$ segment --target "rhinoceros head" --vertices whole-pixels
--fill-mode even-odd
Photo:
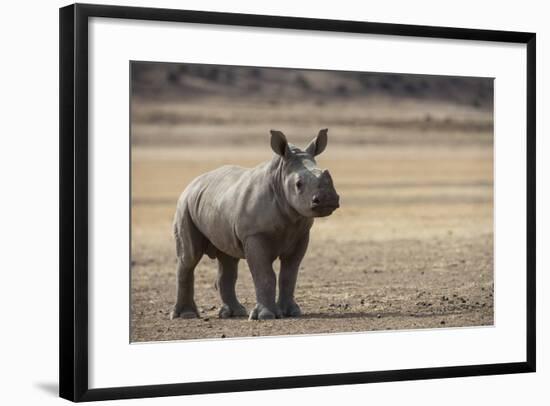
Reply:
[[[324,151],[327,145],[327,129],[323,129],[319,133],[303,151],[293,145],[288,143],[286,137],[281,131],[271,130],[271,146],[274,152],[282,158],[280,169],[281,173],[278,180],[287,202],[295,210],[302,215],[308,217],[321,217],[328,216],[339,207],[339,197],[336,191],[329,171],[320,169],[315,161],[315,157]]]

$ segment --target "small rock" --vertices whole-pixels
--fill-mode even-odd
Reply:
[[[207,317],[202,320],[206,322],[208,321],[211,320]]]
[[[376,317],[378,318],[381,318],[381,315],[379,314],[378,313]]]
[[[360,302],[361,305],[364,305],[365,301],[364,299],[361,299]]]
[[[440,324],[443,325],[445,325],[445,321],[443,320],[441,320]]]
[[[222,333],[221,338],[226,338],[226,336],[227,335],[223,334]]]

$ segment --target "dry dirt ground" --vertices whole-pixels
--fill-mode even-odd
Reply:
[[[135,342],[166,340],[306,334],[396,329],[493,325],[493,182],[492,117],[489,113],[455,106],[406,104],[358,109],[346,106],[311,106],[300,109],[288,107],[283,112],[263,106],[232,106],[230,118],[227,105],[210,106],[207,117],[196,110],[196,104],[174,106],[161,104],[133,103],[132,142],[131,340]],[[195,271],[195,293],[201,319],[169,321],[169,313],[175,299],[175,256],[171,225],[177,197],[189,182],[199,174],[224,164],[236,164],[251,167],[271,157],[267,136],[269,127],[280,127],[295,144],[304,144],[320,126],[329,126],[329,147],[318,159],[319,166],[330,169],[341,198],[341,208],[330,217],[316,220],[312,233],[310,246],[300,270],[295,296],[303,311],[302,318],[267,321],[249,321],[245,318],[222,320],[217,317],[220,301],[214,286],[216,262],[205,256]],[[240,261],[236,295],[249,310],[254,306],[253,284],[245,261]],[[239,120],[241,110],[253,113]]]

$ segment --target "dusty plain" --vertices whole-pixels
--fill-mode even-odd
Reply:
[[[319,334],[381,330],[486,326],[493,325],[493,164],[492,111],[474,106],[387,99],[281,104],[265,101],[241,103],[222,99],[164,104],[160,101],[134,100],[132,104],[131,149],[131,338],[133,342],[307,334]],[[271,158],[268,130],[273,127],[284,131],[291,142],[303,146],[323,127],[329,127],[329,147],[318,159],[319,166],[330,170],[341,198],[341,208],[330,217],[316,220],[312,230],[310,246],[300,269],[295,297],[303,312],[302,318],[267,321],[249,321],[245,318],[222,320],[217,317],[220,301],[214,286],[217,269],[216,262],[205,256],[195,271],[195,298],[202,318],[169,320],[169,313],[175,298],[175,248],[172,236],[172,221],[177,197],[194,177],[224,164],[234,164],[251,167]],[[254,289],[246,261],[241,260],[236,294],[249,310],[254,306]]]

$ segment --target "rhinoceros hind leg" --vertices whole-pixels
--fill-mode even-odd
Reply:
[[[197,310],[196,304],[193,302],[191,306],[185,306],[179,307],[175,305],[170,314],[170,319],[172,320],[178,318],[189,319],[194,318],[198,318],[199,314]]]
[[[176,295],[176,302],[170,315],[170,319],[179,318],[188,318],[199,317],[196,305],[194,299],[194,269],[204,254],[207,241],[206,239],[193,223],[187,210],[184,208],[176,213],[176,220],[174,226],[174,233],[176,242],[177,262]]]
[[[218,264],[218,275],[216,284],[219,291],[223,304],[219,312],[219,318],[242,317],[246,317],[248,313],[245,307],[237,300],[235,289],[238,273],[238,258],[231,257],[219,251],[217,252]]]

